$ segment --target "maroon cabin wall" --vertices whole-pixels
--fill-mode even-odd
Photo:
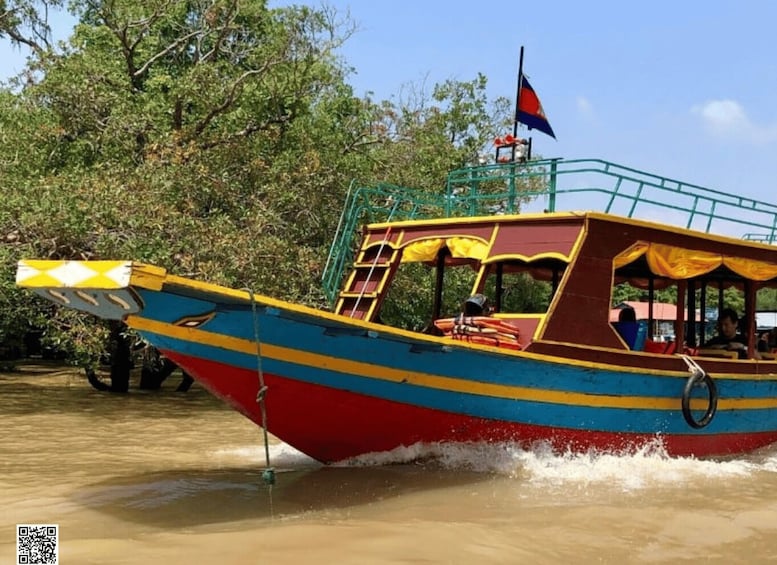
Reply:
[[[630,226],[613,224],[608,226],[603,226],[595,220],[588,218],[586,235],[564,285],[558,289],[560,293],[541,339],[563,342],[573,342],[578,344],[617,348],[625,347],[609,323],[610,299],[612,284],[612,257],[638,240],[630,231]]]
[[[541,339],[616,348],[624,346],[609,322],[612,257],[596,255],[595,243],[588,238],[584,244],[564,287],[559,289],[561,291]]]
[[[645,241],[765,261],[775,261],[775,252],[769,249],[751,248],[735,244],[707,240],[681,233],[644,226],[626,224],[588,217],[588,230],[573,269],[564,287],[544,333],[542,339],[618,348],[623,346],[609,323],[610,299],[612,284],[612,258],[638,241]]]
[[[493,243],[490,254],[492,256],[508,256],[517,254],[529,257],[551,252],[568,256],[571,252],[578,237],[582,226],[582,219],[575,218],[565,221],[561,221],[556,219],[540,220],[530,223],[518,224],[502,224]]]

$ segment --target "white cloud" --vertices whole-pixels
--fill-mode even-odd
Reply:
[[[777,125],[773,124],[763,125],[753,123],[748,116],[743,106],[734,100],[714,100],[692,107],[691,112],[700,118],[705,129],[714,136],[749,142],[755,144],[768,143],[777,140]]]
[[[594,118],[594,112],[593,107],[590,101],[586,98],[582,96],[578,96],[576,102],[578,111],[581,116],[587,119],[591,119]]]

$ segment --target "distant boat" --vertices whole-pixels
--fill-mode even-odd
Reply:
[[[264,415],[270,433],[322,463],[424,442],[513,442],[527,446],[542,442],[558,450],[623,452],[660,442],[671,456],[721,456],[752,451],[777,441],[777,360],[728,358],[730,352],[698,350],[696,325],[684,321],[706,288],[738,287],[745,294],[745,320],[755,320],[756,289],[777,284],[776,208],[596,160],[505,162],[453,171],[443,195],[383,186],[351,192],[327,268],[334,311],[324,311],[177,276],[161,268],[130,261],[19,261],[16,281],[56,303],[110,319],[121,319],[213,393],[260,426]],[[626,282],[643,289],[651,303],[656,289],[674,286],[679,290],[673,342],[635,344],[610,317],[614,285]],[[430,268],[430,288],[418,288],[413,300],[429,296],[423,331],[389,326],[386,306],[412,307],[391,295],[403,270],[416,263]],[[518,311],[516,293],[532,281],[548,293],[539,311]],[[707,233],[741,215],[738,226],[758,231],[766,242]],[[557,212],[557,201],[566,197],[592,207],[601,196],[605,211]],[[470,281],[465,294],[452,300],[446,293],[450,278]],[[542,197],[546,211],[517,213]],[[477,295],[463,313],[446,305],[462,303],[468,295]],[[367,219],[360,244],[350,246],[360,221]],[[749,357],[756,357],[756,336],[749,335]],[[663,223],[636,218],[641,209]],[[485,295],[493,309],[477,312]],[[671,225],[682,216],[683,227]]]

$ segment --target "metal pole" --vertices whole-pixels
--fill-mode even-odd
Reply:
[[[517,143],[518,135],[519,113],[520,100],[523,78],[523,73],[522,69],[523,65],[523,61],[524,47],[521,45],[519,59],[519,65],[515,109],[513,132],[513,136]],[[512,162],[515,162],[516,156],[516,145],[513,145],[512,150]]]
[[[550,169],[549,197],[548,210],[550,212],[555,212],[556,206],[557,173],[557,159],[551,160]]]

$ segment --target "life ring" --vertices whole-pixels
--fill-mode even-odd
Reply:
[[[692,428],[699,429],[706,427],[712,420],[716,412],[718,399],[718,394],[716,385],[713,379],[704,371],[694,371],[688,379],[683,390],[682,401],[682,409],[683,415],[686,421]],[[693,415],[690,408],[691,391],[701,383],[704,383],[708,392],[708,404],[706,412],[700,420],[696,420]]]

